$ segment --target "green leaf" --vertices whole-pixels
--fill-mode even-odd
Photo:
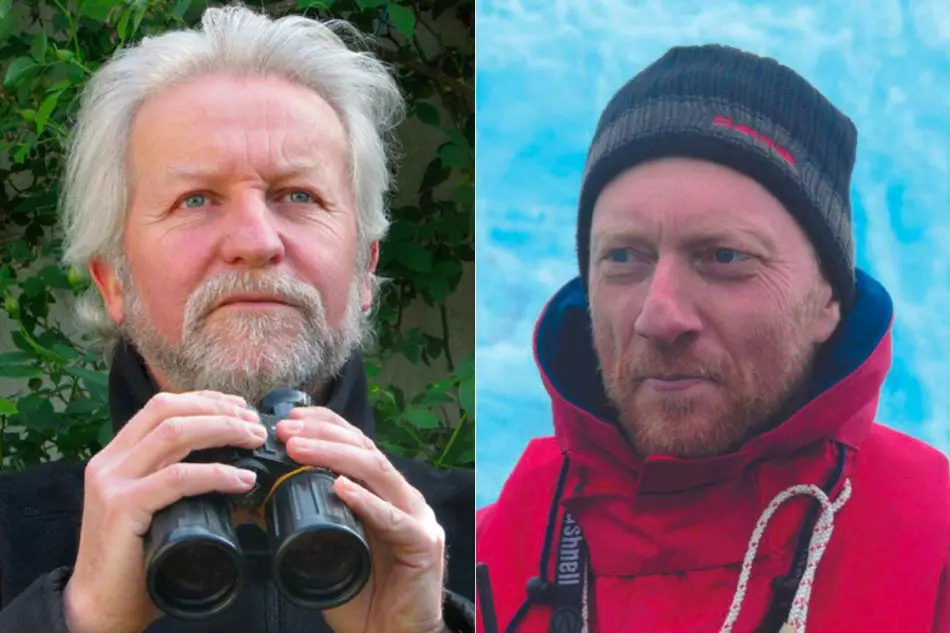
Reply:
[[[56,423],[55,412],[51,402],[46,396],[35,394],[31,394],[20,399],[18,403],[20,417],[25,426],[33,429],[42,430],[49,430],[56,427]]]
[[[327,10],[333,7],[334,0],[298,0],[297,5],[297,10],[303,10],[311,8],[319,10]]]
[[[443,126],[441,129],[452,142],[462,147],[469,147],[469,143],[465,135],[456,128],[455,127]]]
[[[25,365],[0,365],[0,377],[8,378],[29,379],[29,378],[42,377],[44,373],[41,367]]]
[[[416,233],[416,229],[415,225],[409,222],[397,219],[395,219],[388,230],[387,239],[389,243],[393,243],[402,242],[413,238]]]
[[[44,61],[48,47],[48,38],[45,31],[41,31],[38,35],[34,36],[31,48],[31,54],[34,60],[41,64]]]
[[[451,174],[451,170],[444,166],[440,158],[435,158],[428,165],[420,185],[420,191],[427,189],[436,187],[447,179]]]
[[[0,398],[0,415],[12,415],[17,413],[18,411],[16,404],[12,401],[4,398]]]
[[[378,377],[381,373],[381,368],[380,364],[372,361],[368,360],[364,362],[364,370],[366,374],[367,378],[374,378]]]
[[[402,35],[411,40],[414,34],[416,19],[414,11],[411,8],[396,4],[390,4],[388,8],[389,19],[393,25]]]
[[[470,155],[466,149],[454,143],[446,143],[440,148],[438,152],[443,164],[448,167],[452,167],[460,169],[465,169],[469,166],[470,160]]]
[[[442,392],[426,392],[419,400],[417,404],[421,406],[428,406],[445,404],[453,402],[453,398]]]
[[[70,366],[65,370],[72,376],[82,379],[88,388],[97,387],[104,388],[108,388],[108,378],[104,373],[91,371],[82,367]]]
[[[358,7],[362,10],[384,6],[390,0],[356,0]]]
[[[122,41],[125,41],[128,33],[128,25],[132,12],[132,8],[130,7],[123,12],[116,29],[117,34]]]
[[[57,106],[61,93],[57,92],[46,97],[38,110],[34,119],[37,135],[41,135],[50,116]]]
[[[415,271],[425,273],[431,272],[432,266],[432,252],[419,244],[408,242],[400,243],[395,255],[397,260],[408,268]]]
[[[10,12],[1,18],[0,19],[0,43],[4,43],[17,28],[19,21],[19,17],[15,12]]]
[[[172,11],[172,16],[178,20],[182,20],[190,7],[192,0],[180,0],[175,6]]]
[[[475,413],[475,382],[474,378],[468,378],[461,381],[459,385],[458,392],[459,404],[465,413],[474,419]]]
[[[98,442],[103,446],[104,446],[111,442],[114,436],[114,432],[111,421],[105,421],[100,425],[97,437]]]
[[[434,429],[439,427],[439,418],[433,411],[421,408],[413,408],[407,410],[403,416],[406,421],[414,427],[418,429]]]
[[[79,352],[69,345],[61,342],[56,342],[51,345],[51,349],[67,361],[74,361],[80,357]]]
[[[415,104],[415,113],[419,120],[428,125],[434,126],[438,126],[440,122],[440,116],[436,108],[429,104],[424,102],[419,102]]]
[[[62,62],[68,62],[72,61],[75,57],[75,53],[68,49],[61,49],[54,46],[54,53],[57,59]]]
[[[78,400],[72,401],[66,406],[64,413],[71,416],[90,416],[97,412],[102,407],[102,403],[87,399],[82,399]]]
[[[6,353],[0,354],[0,366],[25,362],[34,360],[38,357],[34,354],[29,352],[10,352]]]
[[[457,187],[452,197],[452,201],[464,205],[470,205],[474,204],[475,190],[471,184],[467,184]]]
[[[80,11],[82,15],[97,21],[104,22],[107,18],[111,10],[116,6],[122,3],[123,0],[80,0]]]
[[[463,269],[461,262],[455,259],[448,259],[446,260],[440,260],[434,264],[434,271],[440,276],[448,278],[462,275]]]
[[[35,62],[32,58],[26,57],[19,57],[11,62],[7,69],[3,85],[7,87],[15,85],[18,81],[36,66]]]
[[[0,18],[5,17],[11,12],[13,0],[0,0]]]
[[[142,4],[135,8],[134,19],[131,35],[133,35],[138,32],[141,23],[145,16],[146,12],[146,5]]]

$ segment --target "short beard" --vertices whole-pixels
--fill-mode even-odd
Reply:
[[[775,423],[778,415],[788,413],[790,404],[797,402],[808,383],[817,350],[804,333],[815,314],[816,301],[810,296],[800,302],[788,317],[749,333],[751,338],[759,342],[758,349],[774,349],[774,356],[733,362],[721,357],[701,358],[689,341],[665,346],[641,338],[635,352],[613,350],[613,340],[595,327],[595,345],[600,359],[605,388],[636,451],[640,456],[667,455],[682,458],[703,458],[721,455],[739,448],[748,438]],[[701,375],[711,381],[724,400],[713,407],[691,395],[665,394],[644,394],[642,383],[645,376],[657,374]],[[611,366],[603,366],[604,360],[614,356]],[[656,398],[651,402],[644,402],[644,398]]]
[[[206,280],[188,299],[183,320],[180,343],[172,344],[156,329],[124,263],[116,268],[125,292],[126,313],[121,328],[123,336],[134,345],[149,365],[162,374],[176,391],[210,390],[242,396],[249,402],[256,402],[275,389],[292,388],[314,394],[330,382],[341,370],[350,356],[371,337],[369,321],[360,304],[361,274],[354,277],[341,326],[335,331],[329,326],[321,294],[313,287],[290,277],[267,273],[226,273]],[[217,324],[206,320],[220,301],[235,293],[258,293],[276,297],[295,308],[294,313],[252,313],[214,314]]]

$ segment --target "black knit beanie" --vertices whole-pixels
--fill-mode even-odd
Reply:
[[[723,46],[675,47],[624,85],[610,101],[600,118],[587,159],[579,203],[577,242],[581,278],[587,286],[592,211],[603,188],[624,171],[644,161],[667,156],[680,156],[709,160],[741,172],[767,188],[797,220],[816,249],[823,270],[845,312],[852,306],[855,282],[855,260],[850,207],[850,180],[855,158],[857,134],[854,124],[800,75],[775,61]]]

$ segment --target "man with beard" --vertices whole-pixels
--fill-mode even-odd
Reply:
[[[476,530],[480,631],[596,631],[790,633],[798,631],[899,633],[950,632],[947,573],[950,548],[947,459],[938,451],[873,421],[890,360],[893,305],[883,286],[855,266],[849,192],[858,134],[852,122],[802,77],[778,62],[726,47],[675,47],[620,88],[602,114],[589,151],[579,201],[577,240],[580,275],[555,294],[538,321],[535,355],[553,406],[555,436],[532,441],[494,504],[480,511]]]
[[[85,465],[48,464],[0,479],[0,631],[22,633],[253,632],[418,633],[473,630],[473,566],[474,482],[470,475],[442,473],[420,463],[384,455],[371,440],[373,420],[359,349],[368,336],[380,242],[387,228],[385,205],[389,176],[384,140],[401,116],[404,103],[389,71],[371,55],[351,51],[329,26],[297,16],[274,21],[243,8],[208,9],[199,28],[148,38],[100,68],[86,89],[69,155],[65,185],[66,261],[88,267],[98,293],[95,314],[114,342],[109,381],[115,438]],[[274,585],[260,516],[237,515],[247,577],[237,602],[211,618],[195,622],[163,616],[146,592],[144,542],[155,513],[184,498],[209,493],[246,493],[254,486],[255,473],[232,465],[183,461],[192,451],[224,446],[260,448],[266,436],[258,414],[248,406],[279,387],[306,391],[315,406],[296,408],[276,429],[295,463],[339,472],[332,490],[364,524],[372,558],[369,581],[353,600],[321,612],[296,607]]]

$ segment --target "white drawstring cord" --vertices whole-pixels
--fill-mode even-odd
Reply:
[[[815,573],[834,529],[834,516],[847,502],[851,494],[851,480],[846,479],[837,500],[833,503],[819,487],[812,485],[798,485],[790,487],[776,496],[762,514],[751,537],[734,597],[727,617],[719,633],[730,633],[739,616],[754,559],[766,526],[774,513],[784,502],[796,496],[805,494],[815,497],[822,505],[822,512],[813,530],[810,541],[806,569],[797,589],[787,621],[781,629],[781,633],[805,633],[809,601]]]

